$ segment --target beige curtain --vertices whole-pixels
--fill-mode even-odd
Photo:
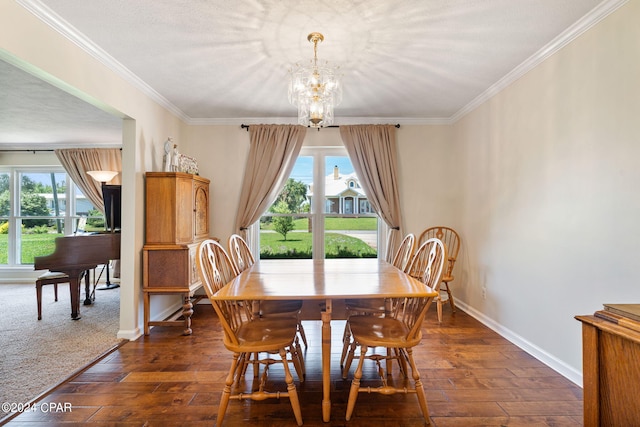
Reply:
[[[238,234],[247,239],[246,229],[258,220],[276,199],[290,174],[302,146],[307,129],[299,125],[251,125],[249,129],[250,141],[250,149],[246,165],[235,227]]]
[[[57,157],[72,180],[97,209],[104,213],[104,204],[102,194],[101,183],[96,181],[85,172],[95,170],[122,171],[121,149],[117,148],[112,149],[58,149],[54,150]],[[118,185],[121,183],[121,174],[117,174],[109,184]]]
[[[398,184],[397,157],[395,132],[396,128],[392,125],[357,125],[349,126],[341,125],[340,134],[354,167],[356,173],[372,207],[390,228],[385,259],[389,262],[402,238],[402,231],[400,201]]]

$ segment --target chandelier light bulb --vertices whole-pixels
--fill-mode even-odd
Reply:
[[[298,107],[298,123],[302,125],[317,128],[333,125],[333,108],[342,101],[342,87],[340,81],[341,76],[338,72],[338,67],[333,68],[325,61],[318,65],[317,52],[318,43],[324,41],[324,35],[315,32],[308,35],[307,40],[314,44],[314,56],[307,67],[297,63],[290,72],[290,81],[288,95],[290,103]]]

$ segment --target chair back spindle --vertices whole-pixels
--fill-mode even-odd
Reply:
[[[230,256],[237,271],[240,273],[250,267],[255,263],[255,259],[246,241],[238,234],[232,234],[228,241],[228,247],[230,254]]]
[[[392,261],[393,265],[401,270],[405,271],[410,263],[415,247],[416,238],[414,234],[410,233],[405,236],[396,252]]]
[[[206,293],[210,297],[239,274],[229,256],[225,250],[217,241],[211,239],[207,239],[199,244],[196,260],[197,268],[202,280]]]

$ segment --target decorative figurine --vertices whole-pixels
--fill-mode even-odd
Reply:
[[[172,152],[171,152],[173,140],[170,136],[165,143],[164,146],[163,167],[163,171],[166,172],[170,172],[172,169]]]
[[[175,172],[179,172],[180,170],[180,155],[178,151],[177,144],[173,144],[173,154],[171,158],[171,171]]]

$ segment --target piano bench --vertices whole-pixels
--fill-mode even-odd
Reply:
[[[37,309],[38,309],[38,320],[42,320],[42,286],[52,284],[54,285],[54,293],[55,301],[58,302],[58,290],[57,285],[60,283],[69,283],[70,281],[69,276],[63,273],[48,271],[50,272],[45,273],[38,277],[36,281]]]

